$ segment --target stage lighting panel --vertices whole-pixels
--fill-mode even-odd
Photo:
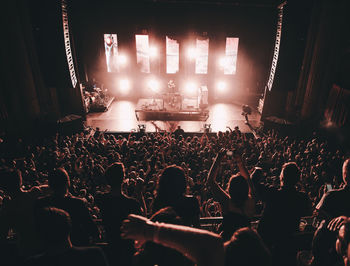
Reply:
[[[136,47],[137,63],[142,73],[150,73],[150,55],[149,40],[149,36],[147,35],[135,35],[136,43]]]
[[[169,38],[170,37],[166,36],[166,73],[169,74],[174,74],[178,72],[179,70],[179,44],[177,40]]]
[[[118,45],[117,34],[104,34],[104,43],[106,59],[107,72],[119,72],[118,57]]]
[[[224,70],[224,74],[228,75],[232,75],[236,74],[236,68],[237,60],[238,48],[239,38],[232,37],[228,37],[226,38],[226,42],[225,61],[223,66],[222,66]]]
[[[196,56],[196,60],[195,73],[198,74],[207,74],[208,66],[209,46],[209,39],[200,40],[202,39],[197,39],[196,42],[196,50],[195,54]]]

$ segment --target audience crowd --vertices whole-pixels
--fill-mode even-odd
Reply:
[[[127,136],[110,134],[95,129],[68,136],[57,135],[39,140],[14,139],[4,136],[0,138],[0,238],[2,257],[6,265],[57,265],[82,263],[86,265],[350,265],[349,227],[350,205],[350,165],[346,148],[338,147],[315,133],[310,136],[296,137],[281,136],[275,130],[253,134],[242,133],[237,127],[226,132],[195,134],[187,134],[183,132],[131,133]],[[201,217],[213,220],[210,230],[201,226]],[[301,245],[306,238],[311,245]]]

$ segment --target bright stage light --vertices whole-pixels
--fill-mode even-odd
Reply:
[[[130,89],[130,81],[127,79],[121,79],[119,82],[119,86],[120,92],[124,94],[128,92]]]
[[[150,57],[152,57],[153,58],[158,56],[158,49],[155,47],[149,47],[149,53]]]
[[[128,60],[126,56],[122,54],[121,53],[118,57],[118,61],[121,66],[125,66],[126,65]]]
[[[160,85],[159,82],[155,79],[150,79],[147,84],[148,85],[148,89],[149,87],[152,91],[157,93],[157,91],[158,93],[160,89]]]
[[[188,94],[194,94],[198,88],[197,84],[194,82],[192,81],[190,81],[186,83],[185,88],[185,93]]]
[[[221,81],[219,83],[218,81],[216,88],[217,86],[218,91],[222,92],[226,91],[227,87],[227,84],[225,82]]]
[[[196,48],[194,47],[190,47],[187,52],[187,54],[190,59],[194,59],[197,58],[198,52]]]
[[[228,62],[228,61],[227,57],[223,57],[219,59],[219,65],[223,68],[225,68],[227,66]]]

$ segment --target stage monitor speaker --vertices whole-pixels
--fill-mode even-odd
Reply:
[[[84,129],[83,120],[82,116],[77,115],[73,114],[71,114],[62,118],[57,121],[58,127],[58,132],[64,135],[67,135],[76,133],[81,131]]]

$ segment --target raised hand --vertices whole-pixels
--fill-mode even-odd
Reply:
[[[130,214],[127,219],[123,221],[121,228],[121,237],[127,239],[131,239],[141,241],[141,242],[148,241],[152,240],[153,236],[154,226],[152,222],[148,219],[144,217],[138,215]]]
[[[327,226],[328,230],[332,231],[336,231],[340,229],[340,228],[348,219],[348,217],[344,216],[341,216],[334,218],[329,222]]]

